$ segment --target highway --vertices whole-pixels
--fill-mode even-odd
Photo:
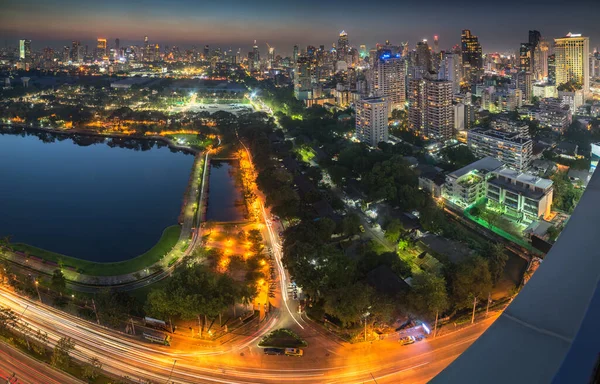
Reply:
[[[77,318],[33,301],[19,297],[7,290],[0,289],[0,304],[21,312],[26,308],[22,318],[35,329],[40,329],[48,333],[51,343],[55,343],[61,336],[71,336],[76,342],[75,359],[87,360],[94,356],[99,358],[107,371],[120,376],[164,382],[173,367],[172,382],[179,383],[356,383],[372,380],[371,375],[380,383],[389,383],[403,381],[414,383],[426,382],[451,362],[471,344],[495,319],[496,315],[465,329],[431,340],[425,340],[409,346],[401,346],[393,339],[352,345],[325,338],[307,322],[298,318],[305,329],[292,325],[309,343],[302,358],[264,355],[256,345],[261,334],[278,324],[278,318],[272,318],[253,335],[226,346],[200,350],[180,350],[148,344],[125,335]]]
[[[78,384],[83,382],[72,377],[26,355],[2,342],[0,344],[0,381],[15,384],[41,383],[48,384]]]

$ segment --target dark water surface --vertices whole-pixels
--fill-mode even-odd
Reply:
[[[220,222],[240,221],[244,220],[245,209],[242,194],[240,189],[236,184],[236,174],[239,170],[236,163],[226,161],[211,161],[209,183],[209,191],[207,205],[206,219],[211,221]]]
[[[42,141],[35,136],[0,134],[0,236],[11,235],[13,243],[22,242],[63,254],[88,260],[105,262],[126,260],[145,252],[157,242],[166,226],[176,225],[194,156],[173,152],[167,147],[159,147],[147,142],[140,144],[144,151],[112,146],[111,140],[91,139],[102,143],[89,144],[84,138],[85,146],[76,145],[72,139]]]

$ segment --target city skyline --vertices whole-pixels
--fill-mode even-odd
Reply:
[[[207,44],[216,47],[247,50],[255,38],[263,50],[268,42],[280,54],[291,55],[294,43],[304,47],[311,44],[331,47],[341,30],[347,30],[351,46],[364,44],[370,47],[388,40],[396,43],[407,41],[413,46],[422,39],[432,39],[434,35],[440,36],[440,49],[447,49],[460,42],[461,29],[469,29],[479,37],[484,52],[518,51],[519,45],[529,29],[539,30],[547,40],[563,36],[569,32],[580,33],[590,37],[590,49],[597,47],[600,40],[600,28],[592,18],[586,17],[592,9],[599,6],[592,1],[585,1],[567,14],[557,11],[560,1],[522,4],[510,1],[501,8],[484,4],[468,7],[462,1],[448,4],[436,0],[431,5],[437,11],[431,14],[415,6],[402,6],[381,2],[386,11],[382,16],[380,7],[364,8],[354,1],[341,8],[335,3],[322,5],[310,1],[299,7],[263,1],[248,6],[234,1],[227,9],[217,6],[200,7],[186,0],[180,0],[166,5],[151,1],[133,6],[111,0],[102,4],[85,4],[68,0],[58,5],[50,6],[38,0],[9,4],[4,12],[7,17],[0,30],[5,45],[14,46],[21,39],[32,39],[32,49],[38,50],[46,46],[59,47],[74,39],[90,44],[99,37],[107,38],[109,44],[119,37],[123,45],[141,44],[146,34],[153,43],[199,48]],[[507,29],[507,21],[524,27]],[[47,23],[49,17],[56,22]]]

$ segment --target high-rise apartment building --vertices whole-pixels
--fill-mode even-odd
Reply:
[[[400,54],[393,54],[388,51],[379,51],[379,57],[376,61],[372,71],[373,77],[373,96],[382,96],[386,98],[390,105],[390,112],[395,109],[404,109],[406,100],[405,77],[405,67],[404,60],[400,58]]]
[[[356,136],[359,140],[375,147],[380,142],[388,140],[388,126],[389,104],[385,97],[372,97],[360,100],[356,104]]]
[[[414,78],[409,80],[408,91],[408,126],[410,130],[417,134],[421,135],[425,135],[426,113],[426,107],[425,109],[426,101],[425,80],[421,78]]]
[[[472,34],[470,30],[463,30],[461,37],[461,47],[463,71],[463,78],[465,81],[476,82],[483,73],[483,59],[482,48],[478,40],[478,37]]]
[[[409,82],[408,112],[409,128],[417,133],[426,137],[443,141],[453,138],[454,122],[454,109],[452,103],[452,82],[444,80],[424,78],[422,79],[411,79]]]
[[[494,129],[476,128],[467,132],[467,142],[469,147],[474,154],[479,157],[491,156],[499,160],[504,164],[518,171],[522,171],[528,168],[532,158],[532,150],[533,146],[532,141],[529,137],[522,137],[520,132],[508,132]]]
[[[521,90],[522,97],[524,102],[528,104],[531,100],[533,95],[533,76],[531,72],[525,71],[521,71],[516,74],[514,78],[515,82],[515,88]]]
[[[553,54],[548,56],[548,83],[552,85],[556,85],[556,58],[555,54]]]
[[[426,80],[426,115],[425,136],[444,141],[453,138],[453,133],[454,123],[452,99],[453,94],[452,89],[452,83],[447,80]]]
[[[29,62],[31,61],[31,40],[29,39],[21,39],[19,42],[19,57],[22,61]]]
[[[452,93],[459,93],[460,89],[461,72],[460,69],[460,57],[452,52],[442,52],[442,56],[440,64],[440,68],[438,76],[439,79],[450,81],[452,84]]]
[[[569,33],[564,37],[554,39],[555,43],[554,50],[556,58],[556,84],[559,85],[569,82],[577,82],[581,85],[585,93],[589,92],[590,87],[589,66],[589,38],[576,34]]]

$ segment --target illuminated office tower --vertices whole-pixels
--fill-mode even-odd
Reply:
[[[483,73],[483,62],[482,49],[477,36],[471,34],[471,30],[463,30],[461,37],[461,47],[463,71],[463,80],[471,82],[476,82]]]
[[[375,62],[373,69],[373,95],[383,97],[390,103],[390,112],[395,109],[404,109],[406,97],[405,92],[405,69],[404,60],[400,58],[400,53],[393,54],[388,51],[384,50],[380,52],[379,58]]]
[[[426,39],[422,41],[417,43],[416,49],[415,66],[422,67],[425,72],[432,70],[432,64],[431,51]]]
[[[106,55],[107,57],[107,40],[103,38],[98,38],[97,41],[97,46],[96,57],[98,60],[102,60]]]
[[[380,142],[384,142],[388,141],[388,125],[389,105],[387,100],[383,97],[373,97],[360,100],[356,104],[356,138],[374,147]]]
[[[421,135],[425,135],[426,111],[426,94],[425,79],[420,78],[409,79],[408,92],[408,128],[416,134]]]
[[[436,34],[434,37],[434,41],[433,52],[437,54],[437,53],[441,52],[439,50],[439,38]]]
[[[253,61],[252,68],[255,70],[259,70],[260,68],[260,57],[259,48],[255,39],[254,42],[252,53]]]
[[[82,61],[84,57],[80,56],[82,52],[81,47],[80,41],[74,41],[76,40],[72,41],[72,44],[70,52],[70,61],[73,63],[78,63]]]
[[[554,39],[555,43],[554,51],[555,55],[556,75],[556,84],[559,85],[572,81],[581,84],[585,94],[589,91],[590,87],[589,68],[589,37],[583,37],[579,34],[574,34],[570,33],[563,37]]]
[[[21,39],[19,43],[19,58],[24,61],[26,62],[30,62],[31,60],[31,40],[29,39]]]
[[[347,57],[349,50],[349,44],[348,35],[345,31],[341,31],[339,35],[338,42],[336,48],[337,56],[337,60],[347,62]]]
[[[115,59],[117,59],[121,56],[120,51],[120,40],[121,39],[117,38],[115,40]]]

